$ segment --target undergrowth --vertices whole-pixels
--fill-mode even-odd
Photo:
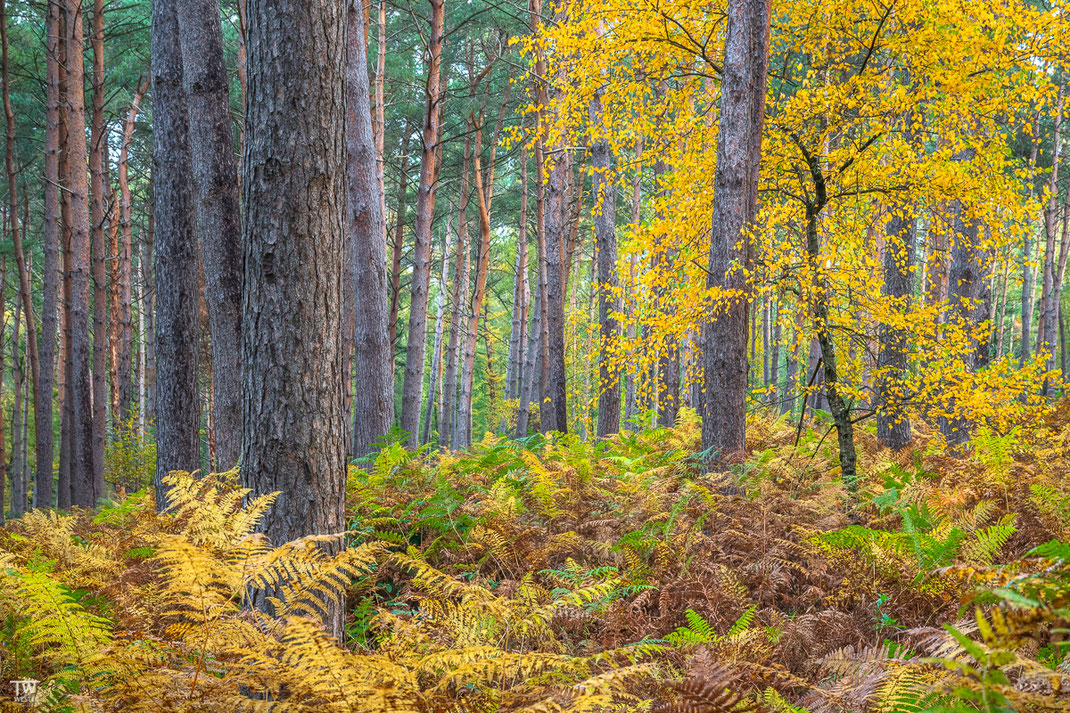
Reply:
[[[468,453],[438,455],[389,445],[370,464],[349,471],[346,532],[270,544],[256,529],[275,497],[248,498],[233,472],[199,478],[177,473],[168,478],[169,509],[159,516],[148,489],[97,512],[32,512],[0,531],[0,662],[3,680],[39,679],[38,709],[104,711],[644,711],[703,713],[754,710],[787,713],[1070,710],[1070,658],[1064,638],[1070,613],[1070,412],[1064,405],[1045,423],[1003,434],[980,431],[970,456],[952,459],[930,448],[923,432],[915,450],[896,455],[879,449],[871,433],[859,433],[863,467],[857,496],[841,486],[833,451],[819,430],[801,435],[785,422],[757,419],[750,422],[747,460],[713,474],[695,457],[701,437],[693,414],[685,412],[678,426],[588,443],[572,436],[506,441],[489,436]],[[345,603],[345,640],[329,638],[319,623],[322,613]]]

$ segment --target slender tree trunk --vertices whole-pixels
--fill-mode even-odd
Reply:
[[[4,420],[2,407],[0,409],[0,524],[4,523],[4,492],[6,487],[7,475]],[[0,375],[3,375],[5,358],[3,346],[3,341],[6,334],[6,320],[0,318]],[[0,289],[6,284],[6,257],[0,259]],[[18,499],[17,492],[17,485],[12,482],[12,516],[18,516],[15,505]],[[0,383],[0,398],[2,398],[2,383]]]
[[[153,5],[152,46],[153,149],[154,216],[156,223],[155,267],[158,289],[156,296],[155,343],[158,370],[155,411],[158,417],[156,427],[157,445],[156,490],[158,510],[166,506],[162,477],[173,470],[195,471],[199,465],[200,403],[197,378],[198,346],[198,266],[196,233],[194,229],[192,172],[189,138],[188,103],[184,88],[176,3],[168,0],[160,0]]]
[[[491,231],[489,216],[490,194],[494,188],[490,183],[485,190],[481,159],[482,139],[482,127],[477,125],[475,133],[474,166],[473,170],[479,213],[480,241],[477,254],[475,286],[467,317],[467,325],[463,334],[463,357],[459,386],[455,433],[457,437],[450,445],[454,448],[466,448],[471,445],[472,433],[472,405],[475,357],[479,320],[482,313],[488,271]],[[489,170],[490,181],[493,181],[493,163]]]
[[[244,220],[242,238],[245,261],[242,333],[242,430],[241,481],[256,494],[282,491],[262,526],[271,541],[278,544],[311,534],[339,533],[344,529],[345,461],[347,446],[346,382],[346,343],[352,323],[344,311],[347,268],[346,118],[347,6],[339,3],[308,3],[297,0],[248,0],[248,86],[243,174]],[[327,613],[327,631],[340,636],[344,604]]]
[[[354,369],[359,387],[355,390],[352,453],[359,457],[368,454],[377,440],[389,432],[394,418],[393,405],[392,346],[388,338],[388,314],[385,264],[386,256],[381,175],[372,123],[367,68],[366,30],[360,4],[351,0],[348,9],[348,39],[346,83],[348,226],[352,279],[346,282],[352,285],[355,311],[346,314],[347,321],[354,315]]]
[[[13,396],[11,426],[11,449],[10,478],[12,495],[11,502],[11,517],[19,517],[26,512],[27,491],[20,462],[21,447],[20,440],[22,425],[22,396],[24,384],[24,369],[19,357],[19,347],[21,327],[21,311],[18,306],[21,296],[21,289],[16,292],[13,308],[14,317],[11,343]]]
[[[39,351],[40,373],[35,386],[35,431],[36,465],[35,506],[41,508],[53,505],[53,474],[54,461],[52,392],[55,379],[55,352],[57,321],[57,301],[59,285],[59,258],[62,226],[58,185],[60,181],[59,164],[60,129],[59,108],[60,90],[59,53],[60,49],[59,6],[54,1],[47,4],[46,27],[46,112],[44,174],[43,287],[40,347]]]
[[[241,446],[241,313],[242,261],[238,177],[230,115],[229,85],[225,65],[219,0],[175,0],[182,65],[182,83],[188,114],[188,140],[195,193],[195,204],[203,270],[211,347],[213,421],[217,456],[220,470],[228,470],[236,465]]]
[[[2,78],[3,92],[2,96],[6,127],[5,165],[8,183],[8,198],[10,229],[15,250],[19,276],[19,296],[22,300],[16,303],[16,321],[20,307],[25,313],[27,324],[27,350],[31,363],[33,384],[36,391],[41,391],[41,383],[37,336],[34,321],[30,276],[24,252],[18,214],[17,176],[14,159],[15,131],[14,115],[10,98],[10,75],[9,68],[6,6],[4,0],[0,0],[0,43],[2,47]],[[48,483],[36,483],[47,499],[44,503],[49,503],[51,495],[51,457],[49,457]],[[55,157],[47,154],[52,145],[46,146],[46,178],[58,178],[49,175]],[[55,183],[51,183],[50,189],[46,188],[46,203],[55,197]],[[46,214],[52,207],[52,213],[46,216],[46,224],[50,218],[58,222],[54,204],[46,206]],[[18,498],[13,498],[13,505],[22,501]],[[46,231],[51,231],[55,226],[46,226]],[[16,362],[18,339],[16,330]],[[16,391],[16,405],[18,398],[18,391]],[[22,370],[20,366],[19,373],[21,377]],[[53,137],[48,136],[46,142]],[[49,119],[53,118],[50,112]]]
[[[513,310],[510,334],[510,347],[507,365],[506,380],[506,399],[519,398],[525,373],[525,354],[529,301],[527,229],[528,208],[527,189],[528,184],[527,149],[522,147],[520,161],[521,165],[520,204],[513,298]]]
[[[878,441],[883,445],[897,451],[906,447],[912,439],[911,423],[904,411],[904,380],[907,375],[909,352],[909,336],[903,328],[882,322],[879,333],[880,349],[877,366],[879,375],[876,390]],[[883,259],[883,296],[895,313],[905,315],[913,309],[913,272],[915,260],[915,221],[911,206],[904,206],[896,209],[887,225]]]
[[[385,161],[385,82],[386,60],[386,25],[387,21],[386,0],[379,0],[378,9],[378,18],[377,59],[375,77],[375,102],[373,120],[373,132],[375,136],[375,147],[377,162],[378,191],[380,200],[381,234],[381,242],[385,247],[387,240],[387,233],[384,173]],[[391,412],[392,408],[392,387],[391,389]]]
[[[469,199],[469,176],[471,156],[470,138],[466,136],[463,157],[461,176],[457,235],[449,337],[447,348],[446,365],[443,380],[443,413],[445,417],[439,424],[441,449],[448,450],[453,446],[453,435],[456,422],[455,414],[457,398],[457,384],[463,340],[462,319],[465,314],[463,310],[468,301],[470,242],[467,223],[467,211]]]
[[[1033,251],[1031,227],[1027,227],[1023,232],[1023,277],[1022,288],[1020,364],[1024,365],[1031,358],[1031,340],[1032,320],[1034,305],[1035,278],[1031,264]],[[1038,110],[1034,120],[1032,135],[1034,137],[1029,164],[1030,169],[1035,168],[1037,161],[1040,145],[1040,115]],[[1032,198],[1032,189],[1030,193]]]
[[[547,282],[549,371],[544,389],[546,394],[541,412],[541,427],[544,432],[557,431],[563,433],[568,432],[565,351],[565,319],[564,304],[566,284],[565,272],[567,223],[569,158],[566,150],[560,148],[553,160],[546,189],[546,230],[545,269]]]
[[[637,167],[632,180],[631,213],[631,224],[638,229],[641,219],[641,183],[642,175],[641,162],[643,145],[641,137],[635,141],[635,160]],[[630,347],[634,349],[636,334],[635,313],[637,298],[636,292],[637,288],[636,284],[638,263],[638,254],[633,252],[629,261],[629,286],[633,293],[629,296],[627,304],[628,315],[627,336]],[[625,381],[625,420],[629,421],[635,417],[637,412],[637,386],[636,369],[634,364],[628,368]],[[701,404],[697,406],[701,414],[702,409]]]
[[[1058,223],[1058,180],[1060,164],[1061,133],[1064,98],[1064,87],[1060,84],[1054,120],[1054,133],[1052,169],[1049,179],[1049,195],[1047,205],[1044,210],[1045,246],[1042,270],[1041,311],[1039,322],[1036,351],[1045,356],[1045,366],[1050,369],[1053,364],[1053,353],[1055,318],[1055,303],[1054,288],[1056,268],[1056,235]],[[1047,394],[1050,382],[1046,379],[1043,388],[1043,394]]]
[[[74,428],[71,455],[71,476],[72,498],[75,505],[88,508],[95,506],[98,496],[94,459],[95,421],[93,415],[93,388],[90,337],[89,291],[91,256],[91,234],[88,179],[83,162],[87,154],[85,123],[83,41],[81,4],[78,0],[65,0],[66,18],[67,72],[67,144],[70,157],[68,190],[71,204],[71,283],[70,329],[72,337],[72,350],[69,356],[72,363],[72,424]]]
[[[104,198],[107,166],[105,165],[106,143],[104,120],[104,0],[93,0],[93,29],[91,41],[93,52],[91,139],[89,150],[91,247],[93,295],[92,386],[93,436],[92,448],[94,489],[95,497],[100,497],[104,491],[104,459],[107,416],[107,274],[106,266],[108,249],[105,227]]]
[[[425,89],[426,107],[422,131],[422,151],[414,233],[414,262],[401,411],[400,425],[402,430],[408,434],[406,443],[410,448],[418,445],[420,413],[426,346],[426,328],[430,271],[431,232],[434,210],[437,164],[441,102],[440,72],[444,21],[444,0],[430,0],[432,13],[428,49],[428,72]]]
[[[141,263],[141,276],[143,289],[142,298],[142,307],[145,324],[145,366],[144,370],[145,392],[145,416],[147,421],[155,430],[156,416],[157,373],[156,342],[156,303],[155,256],[154,243],[155,229],[154,206],[150,204],[146,230],[140,247]]]
[[[408,152],[409,138],[407,134],[403,137],[397,193],[397,203],[393,243],[391,247],[390,304],[389,323],[389,338],[391,345],[391,368],[393,372],[393,352],[397,344],[397,326],[401,289],[400,283],[402,258],[404,245],[404,229],[406,209],[406,197],[408,186],[407,176],[408,168]]]
[[[594,204],[594,234],[597,252],[597,288],[599,319],[599,389],[597,436],[602,439],[620,430],[620,378],[614,359],[619,344],[620,332],[617,316],[620,310],[618,296],[616,228],[616,186],[608,142],[604,137],[598,136],[591,145],[592,179],[592,193]],[[596,92],[590,105],[590,123],[595,132],[602,129],[601,92]]]
[[[742,267],[749,265],[749,247],[744,235],[756,216],[758,175],[764,113],[770,8],[767,0],[730,0],[726,32],[725,59],[722,80],[708,286],[730,291],[730,295],[705,324],[703,338],[705,352],[704,369],[706,388],[702,444],[704,449],[714,449],[720,457],[745,448],[746,400],[749,366],[746,354],[749,287]]]
[[[438,388],[442,362],[445,303],[444,296],[446,285],[448,266],[448,249],[443,245],[441,271],[436,290],[436,309],[435,336],[430,379],[422,427],[421,444],[425,444],[430,442],[436,392]],[[451,232],[447,223],[446,236]]]
[[[118,282],[116,289],[119,312],[119,332],[117,350],[118,395],[119,417],[124,423],[130,418],[133,400],[132,365],[133,337],[132,298],[132,201],[128,175],[129,150],[141,101],[150,84],[147,76],[136,90],[124,123],[118,164],[120,241],[117,270]],[[144,414],[144,406],[140,406],[139,413]]]

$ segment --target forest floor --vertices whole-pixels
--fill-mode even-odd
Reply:
[[[246,501],[232,474],[171,478],[171,513],[158,517],[147,489],[97,513],[32,513],[0,531],[0,603],[6,617],[0,640],[4,678],[39,680],[42,709],[138,711],[462,711],[643,710],[713,713],[750,709],[793,711],[1070,711],[1070,652],[1062,640],[1070,613],[1070,406],[1063,404],[1044,422],[1004,434],[978,433],[968,458],[941,456],[922,428],[912,449],[897,455],[881,449],[865,427],[857,436],[863,470],[856,494],[839,482],[834,439],[786,423],[756,417],[749,425],[747,456],[723,472],[711,473],[697,459],[699,425],[686,411],[678,427],[627,434],[596,444],[570,436],[509,441],[488,437],[468,453],[440,455],[388,446],[368,468],[352,468],[348,484],[346,549],[338,537],[311,538],[275,548],[252,533],[271,499]],[[330,639],[309,616],[332,607],[342,589],[347,593],[343,643]],[[248,593],[260,586],[276,596],[271,615],[248,606]]]

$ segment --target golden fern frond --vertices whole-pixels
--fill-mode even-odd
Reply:
[[[676,694],[673,700],[659,702],[653,710],[657,713],[738,713],[745,710],[755,710],[754,702],[745,702],[742,696],[730,688],[735,677],[725,668],[719,666],[700,677],[692,677],[669,686]]]

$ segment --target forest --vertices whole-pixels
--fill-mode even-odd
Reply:
[[[1064,281],[1070,250],[1070,11],[1053,0],[0,0],[0,87],[5,129],[0,191],[0,710],[61,712],[762,713],[1070,713],[1070,370]]]

